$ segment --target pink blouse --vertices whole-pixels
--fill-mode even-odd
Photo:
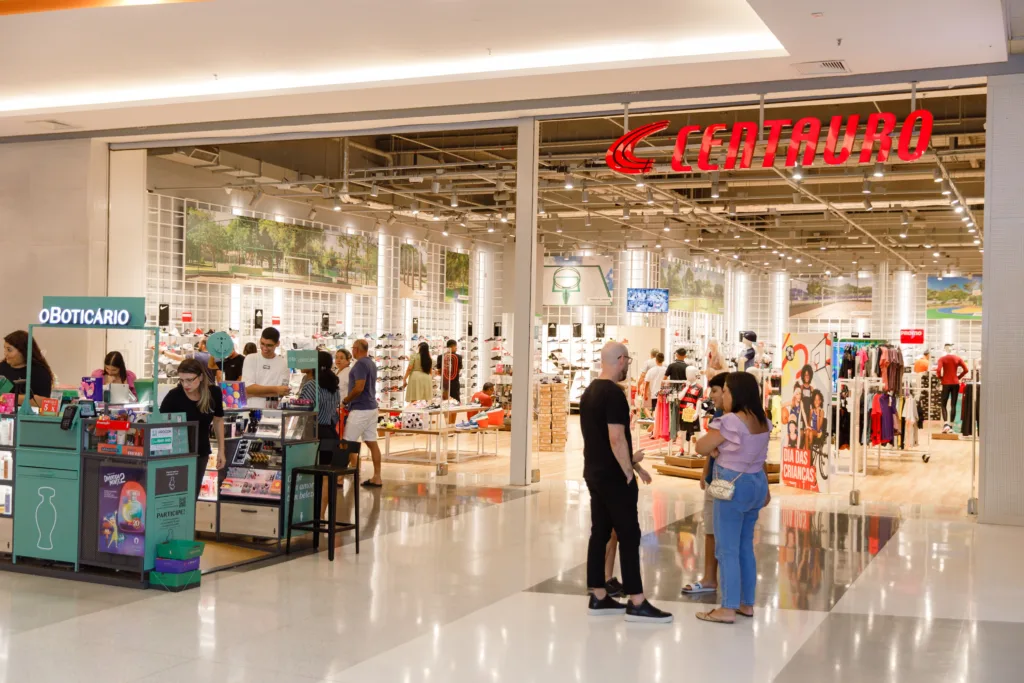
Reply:
[[[132,371],[128,370],[126,373],[126,382],[131,392],[136,395],[135,384],[136,376]],[[104,378],[105,375],[103,368],[92,371],[91,376],[95,378]]]
[[[735,413],[728,413],[713,421],[709,427],[718,429],[725,440],[718,448],[718,456],[715,462],[718,466],[741,473],[755,473],[761,471],[766,460],[772,426],[769,420],[767,432],[753,435],[741,418]]]

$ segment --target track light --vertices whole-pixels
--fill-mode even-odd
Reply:
[[[307,219],[311,221],[315,219],[317,215],[317,211],[315,207],[311,207],[308,215]]]
[[[449,235],[449,233],[446,226],[446,228],[443,231],[442,229],[442,234],[444,237],[448,237]]]
[[[906,239],[907,237],[907,233],[905,229],[902,229],[899,234],[900,239]]]
[[[680,204],[678,199],[675,199],[673,203],[673,214],[678,216],[680,213]]]
[[[659,241],[657,241],[655,246],[657,250],[662,248],[662,244],[659,239]]]
[[[978,245],[981,243],[980,239],[976,238],[973,240],[973,244]]]
[[[379,193],[377,184],[372,182],[369,195],[374,198],[378,197],[378,193]]]
[[[336,212],[340,212],[342,207],[341,201],[339,197],[335,197],[334,203],[332,209]]]
[[[589,190],[583,188],[582,193],[582,198],[581,200],[583,204],[589,203]]]
[[[964,213],[964,208],[962,205],[958,204],[954,207],[954,211],[956,214],[960,214]]]
[[[791,176],[793,180],[798,181],[802,180],[803,176],[802,169],[798,161],[793,168],[792,176]]]
[[[865,198],[863,204],[865,210],[867,211],[871,211],[873,210],[873,206],[870,200],[870,199]]]
[[[495,229],[493,223],[489,221],[487,231],[489,233],[494,233]]]
[[[908,212],[904,211],[901,216],[901,225],[905,226],[909,225],[909,217]]]
[[[420,211],[419,204],[418,200],[413,200],[411,207],[411,212],[413,216],[417,216]]]
[[[941,181],[940,191],[942,195],[947,196],[951,194],[951,188],[948,182],[944,181]]]
[[[545,215],[546,211],[544,203],[542,199],[541,199],[539,200],[538,201],[538,212],[537,210],[538,215]]]
[[[564,188],[567,190],[571,190],[574,188],[574,184],[572,175],[568,172],[565,173]]]
[[[710,197],[717,200],[720,196],[720,187],[718,178],[717,174],[712,176],[711,189]]]
[[[643,177],[644,176],[638,176],[636,182],[636,188],[641,189],[645,188],[645,181]]]
[[[250,208],[254,208],[263,197],[263,191],[257,187],[254,192],[249,204]]]
[[[453,188],[450,199],[450,206],[453,208],[458,208],[459,204],[457,193],[457,191]]]
[[[670,230],[669,222],[667,218],[667,217],[663,219],[663,231],[665,232],[669,232]]]
[[[646,191],[646,203],[649,205],[654,205],[654,200],[653,193],[652,189],[648,187]]]
[[[933,172],[933,181],[937,183],[943,182],[942,174],[940,169],[935,169]]]
[[[975,224],[973,220],[969,220],[967,224],[968,227],[970,228],[974,228],[975,226]]]
[[[623,207],[622,215],[622,219],[625,220],[629,220],[630,218],[630,210],[628,205],[627,205]]]
[[[591,217],[589,213],[588,212],[585,216],[584,222],[584,226],[588,228],[591,227]]]
[[[880,178],[884,177],[884,164],[881,162],[876,162],[874,166],[873,177]]]
[[[350,193],[349,190],[349,184],[347,180],[343,181],[340,192],[340,195],[345,198],[348,198]]]
[[[508,223],[509,218],[509,214],[507,209],[506,209],[504,210],[503,210],[500,217],[500,221],[503,223]]]
[[[966,215],[961,217],[961,221],[965,223],[969,222],[970,218]]]
[[[932,254],[934,258],[939,258],[940,256],[940,252],[937,252],[937,251]]]
[[[432,191],[434,194],[438,194],[440,191],[440,181],[436,179],[432,181],[431,187]]]
[[[441,220],[440,211],[436,209],[435,210],[432,216],[432,221],[439,221]]]
[[[765,240],[761,241],[759,245],[760,249],[767,249],[767,241],[763,241]]]
[[[872,194],[871,182],[869,179],[865,178],[862,184],[862,194]]]
[[[737,214],[735,203],[730,203],[728,206],[728,212],[730,216],[736,216]]]
[[[386,220],[386,225],[390,226],[394,225],[397,221],[397,217],[392,213],[391,213]]]
[[[459,220],[459,225],[464,228],[467,227],[467,218],[465,214],[459,216],[458,222]]]

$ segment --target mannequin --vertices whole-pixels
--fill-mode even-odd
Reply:
[[[695,366],[687,366],[686,371],[686,383],[680,397],[680,421],[685,440],[684,451],[681,455],[689,457],[692,446],[692,438],[698,428],[699,420],[699,406],[703,393],[703,387],[699,380],[700,372]]]
[[[949,433],[953,432],[952,422],[955,418],[959,393],[960,380],[969,373],[969,368],[961,358],[951,352],[951,345],[946,344],[945,348],[946,354],[939,359],[936,369],[936,373],[942,384],[941,403],[942,417],[944,422],[943,433]],[[947,412],[947,400],[952,402]]]
[[[754,348],[754,343],[757,342],[757,334],[751,331],[743,332],[742,341],[743,349],[736,358],[737,370],[746,370],[755,365],[757,352]]]

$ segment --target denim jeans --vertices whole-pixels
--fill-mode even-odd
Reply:
[[[756,473],[741,475],[734,483],[734,495],[731,501],[714,500],[714,529],[716,544],[715,554],[718,561],[722,607],[736,609],[743,605],[754,605],[757,575],[753,543],[754,528],[768,492],[767,476],[761,471]],[[732,481],[740,473],[721,467],[717,467],[717,477]]]

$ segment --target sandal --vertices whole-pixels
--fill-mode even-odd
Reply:
[[[714,616],[713,615],[714,610],[710,610],[712,611],[697,613],[696,618],[703,621],[712,623],[727,624],[732,624],[736,622],[732,621],[727,621],[723,619],[720,619]]]
[[[376,483],[369,480],[365,480],[361,485],[362,487],[369,488],[381,488],[383,483]]]
[[[693,595],[713,592],[717,592],[718,588],[716,587],[708,587],[703,585],[699,582],[694,582],[683,587],[681,591],[682,595]]]
[[[754,618],[754,614],[747,614],[741,611],[737,610],[735,613],[736,615],[752,619]]]

